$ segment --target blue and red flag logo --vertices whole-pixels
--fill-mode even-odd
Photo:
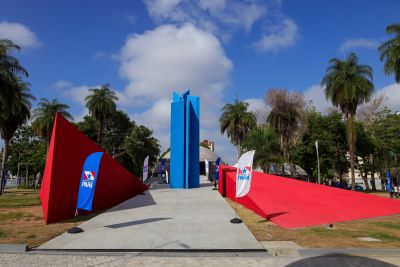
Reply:
[[[77,209],[81,209],[91,211],[92,209],[92,204],[94,196],[97,178],[99,171],[100,163],[103,153],[104,152],[94,152],[87,157],[84,163],[80,183],[78,195]]]
[[[247,166],[243,168],[239,168],[238,173],[238,180],[248,180],[250,179],[251,171],[251,167],[249,166]]]
[[[96,176],[96,172],[92,171],[84,171],[84,180],[88,180],[92,181],[94,180]]]

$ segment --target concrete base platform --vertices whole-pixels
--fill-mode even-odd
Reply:
[[[296,243],[292,241],[262,241],[260,242],[263,247],[267,249],[269,254],[275,256],[299,256],[299,251],[302,247],[300,246]]]
[[[4,252],[13,253],[19,253],[26,252],[28,247],[27,244],[0,244],[0,253]]]
[[[244,224],[231,224],[230,220],[235,217],[235,213],[218,192],[213,190],[210,184],[203,182],[200,188],[186,190],[169,189],[169,185],[159,185],[146,192],[146,194],[137,196],[80,225],[84,232],[76,234],[65,233],[45,243],[38,248],[41,250],[73,250],[148,251],[245,251],[266,251],[254,237]]]

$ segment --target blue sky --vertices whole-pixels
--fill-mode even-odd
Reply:
[[[84,99],[87,89],[107,83],[117,92],[120,99],[118,107],[128,113],[132,119],[153,129],[165,149],[169,146],[169,103],[172,90],[183,91],[188,88],[201,97],[201,137],[215,140],[217,152],[230,162],[234,161],[235,153],[227,138],[220,135],[218,128],[218,120],[222,106],[238,97],[249,102],[252,110],[268,109],[261,101],[269,88],[285,88],[303,92],[306,98],[312,100],[319,111],[325,112],[330,105],[324,98],[320,82],[331,57],[342,58],[352,51],[356,52],[361,63],[372,66],[377,94],[385,94],[388,98],[387,106],[400,111],[400,87],[394,83],[394,76],[385,76],[376,48],[386,37],[384,30],[388,24],[400,22],[400,1],[395,0],[303,1],[287,0],[245,1],[223,0],[184,0],[56,1],[5,1],[1,0],[0,21],[0,37],[12,39],[23,47],[23,52],[17,56],[29,72],[32,92],[37,97],[56,98],[70,105],[76,120],[80,120],[87,112],[84,107]]]

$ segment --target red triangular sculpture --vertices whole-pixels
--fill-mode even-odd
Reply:
[[[220,176],[218,187],[222,196],[227,197],[233,200],[283,228],[296,228],[321,225],[376,217],[400,214],[400,201],[360,192],[336,188],[268,174],[253,171],[250,193],[243,197],[236,198],[236,168],[228,166],[221,165],[219,174]]]
[[[54,125],[45,168],[40,195],[45,220],[46,224],[68,219],[74,217],[77,201],[79,186],[83,165],[86,158],[90,153],[103,151],[98,145],[86,136],[59,114],[57,114]],[[111,207],[128,199],[148,189],[149,188],[105,152],[101,161],[93,204],[93,211],[99,210]]]

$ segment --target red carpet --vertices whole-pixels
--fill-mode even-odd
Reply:
[[[348,221],[367,218],[400,214],[400,200],[390,199],[364,193],[330,187],[272,175],[257,172],[253,172],[251,187],[249,194],[244,197],[237,199],[237,202],[250,209],[261,216],[270,220],[274,223],[283,228],[296,228]],[[236,171],[233,167],[221,166],[220,171],[220,178],[219,192],[224,196],[234,199],[235,193],[235,179]]]

